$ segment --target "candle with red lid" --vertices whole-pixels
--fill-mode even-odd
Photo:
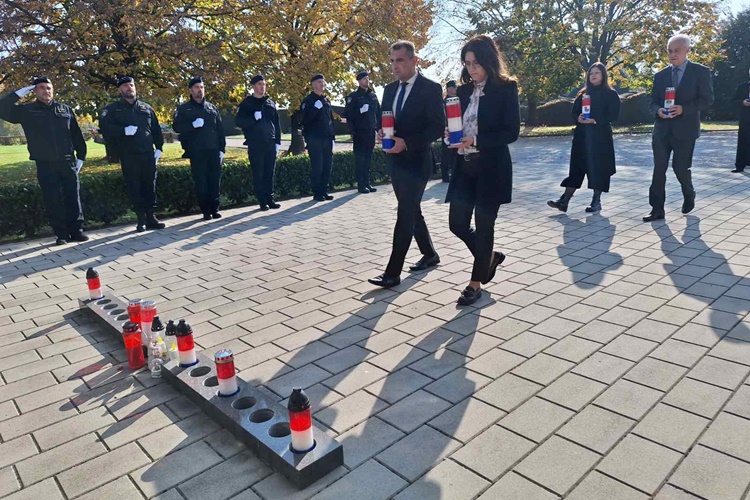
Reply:
[[[93,268],[89,268],[86,274],[87,284],[91,300],[103,297],[100,281],[99,275],[97,271]]]
[[[229,349],[223,349],[215,352],[215,360],[219,390],[219,396],[226,397],[233,396],[239,392],[233,356],[233,352]]]
[[[395,125],[394,116],[392,111],[383,111],[381,121],[383,134],[382,145],[383,150],[387,150],[391,149],[395,146],[395,142],[393,138],[395,131]]]
[[[126,354],[129,368],[133,370],[139,369],[145,365],[145,359],[141,339],[141,332],[137,323],[131,322],[127,322],[123,327],[123,338],[126,350]]]
[[[582,113],[584,119],[591,119],[591,98],[589,94],[584,94],[582,97]]]
[[[143,345],[147,347],[150,343],[152,335],[152,322],[157,313],[157,310],[155,301],[142,301],[141,306],[140,315],[143,338]]]
[[[462,115],[460,101],[459,97],[450,97],[446,99],[446,109],[447,123],[449,134],[449,142],[451,145],[460,144],[463,136]]]
[[[138,298],[129,300],[127,311],[129,317],[129,321],[138,324],[140,328],[141,318],[141,309],[142,299]]]
[[[190,367],[198,363],[196,355],[192,329],[189,324],[186,323],[184,319],[180,319],[177,326],[176,331],[177,343],[180,365],[182,367]]]
[[[297,387],[293,391],[289,399],[288,406],[291,435],[291,443],[292,451],[300,453],[307,452],[314,448],[315,444],[313,434],[310,402],[307,396],[301,388]]]

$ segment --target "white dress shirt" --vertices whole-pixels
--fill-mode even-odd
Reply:
[[[404,95],[402,106],[404,106],[409,96],[415,82],[419,74],[417,71],[407,82],[407,84],[403,91]],[[401,81],[399,81],[399,86],[396,94],[393,101],[392,108],[395,119],[397,112],[397,106],[399,94],[402,92]]]

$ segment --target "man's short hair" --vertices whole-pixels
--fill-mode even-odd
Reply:
[[[416,51],[415,46],[412,42],[404,40],[399,40],[391,45],[390,52],[397,51],[402,49],[406,50],[408,57],[412,58],[415,57],[415,53]]]
[[[676,34],[669,39],[667,45],[668,46],[674,42],[682,42],[686,47],[690,48],[691,44],[689,36],[685,34]]]

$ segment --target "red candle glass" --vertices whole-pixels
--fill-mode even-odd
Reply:
[[[142,347],[141,332],[138,324],[131,322],[127,322],[123,328],[123,336],[129,368],[133,370],[139,369],[145,365],[145,359]]]

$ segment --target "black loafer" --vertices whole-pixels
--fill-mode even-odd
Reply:
[[[269,202],[268,205],[270,209],[278,209],[282,206],[281,205],[272,200],[272,201]]]
[[[424,270],[436,266],[440,263],[440,257],[436,254],[430,257],[424,256],[415,264],[409,267],[409,269],[414,272]]]
[[[320,201],[318,202],[326,201],[326,198],[323,196],[314,196],[313,199],[315,201]]]
[[[371,192],[366,188],[358,188],[358,193],[364,194],[368,194]]]
[[[494,251],[493,260],[491,264],[490,271],[486,280],[481,282],[482,284],[486,284],[490,282],[495,277],[497,267],[505,260],[505,255],[501,252]]]
[[[373,187],[368,185],[368,186],[365,187],[371,192],[376,192],[377,190],[377,189]]]
[[[368,282],[374,285],[381,286],[379,287],[389,288],[400,284],[401,280],[399,276],[390,276],[383,274],[374,278],[368,279]]]
[[[78,232],[71,233],[70,236],[69,241],[82,242],[88,241],[89,239],[90,238],[81,231],[76,231]]]
[[[691,212],[694,209],[695,205],[695,201],[693,200],[684,200],[682,207],[682,211],[681,209],[682,214],[687,214]]]
[[[269,209],[269,207],[267,205],[263,204],[259,206],[259,209],[262,211],[268,211]]]
[[[57,238],[55,244],[56,246],[60,246],[65,245],[69,242],[66,239],[62,238]]]
[[[324,195],[323,196],[324,200],[329,201],[334,199],[334,197],[332,195],[326,194]]]
[[[458,305],[470,305],[474,303],[481,298],[482,293],[481,288],[475,289],[469,286],[467,286],[461,294],[457,302]]]
[[[648,216],[644,217],[643,216],[643,221],[646,222],[651,222],[659,220],[664,220],[666,215],[662,214],[653,214],[653,213]]]
[[[210,220],[211,220],[211,215],[206,213],[207,214],[203,214],[203,220],[207,221]]]
[[[730,171],[733,173],[740,173],[744,172],[744,168],[740,169],[741,168],[736,168]]]

